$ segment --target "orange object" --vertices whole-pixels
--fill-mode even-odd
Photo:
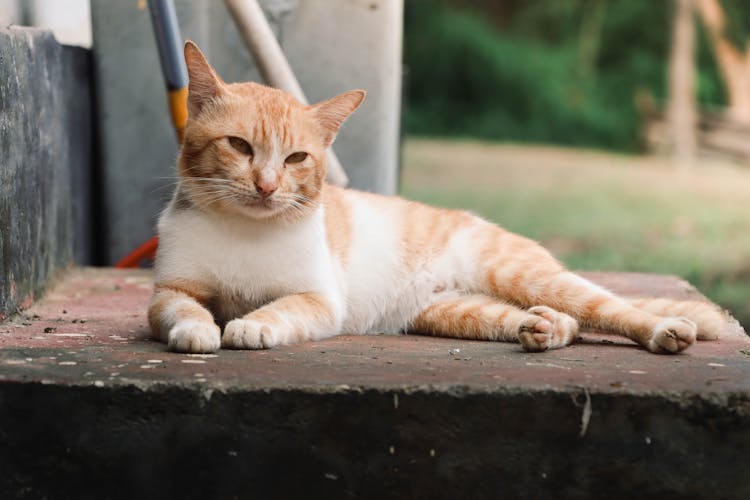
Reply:
[[[187,86],[177,89],[169,90],[168,95],[169,105],[172,122],[178,137],[178,141],[181,145],[183,139],[184,129],[187,123],[188,115],[187,107],[188,87]]]
[[[132,252],[118,262],[115,266],[117,268],[135,268],[139,267],[142,261],[146,259],[153,259],[155,258],[158,245],[158,237],[153,237],[146,242],[138,247]]]

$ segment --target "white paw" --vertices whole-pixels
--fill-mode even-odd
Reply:
[[[681,352],[696,342],[697,334],[697,328],[695,322],[683,317],[667,318],[657,324],[653,331],[652,336],[647,345],[648,350],[655,353],[666,354]]]
[[[535,306],[526,311],[532,315],[524,320],[519,329],[518,337],[525,351],[537,352],[564,347],[572,343],[578,337],[578,324],[572,317],[545,306]]]
[[[190,320],[183,320],[174,325],[168,334],[168,349],[176,352],[193,353],[212,353],[216,351],[220,348],[220,343],[221,333],[219,327],[212,323]]]
[[[221,345],[226,348],[235,349],[267,349],[281,344],[281,337],[278,331],[275,331],[271,326],[251,320],[243,319],[236,319],[228,322],[224,329],[224,334],[221,340]]]

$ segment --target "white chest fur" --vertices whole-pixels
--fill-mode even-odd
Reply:
[[[176,279],[195,281],[211,288],[220,296],[226,296],[239,307],[246,309],[255,307],[279,297],[295,293],[310,292],[336,293],[337,288],[326,242],[322,208],[310,218],[291,224],[285,224],[250,220],[245,218],[207,214],[196,210],[175,210],[170,207],[161,217],[159,223],[160,247],[156,267],[157,283]]]

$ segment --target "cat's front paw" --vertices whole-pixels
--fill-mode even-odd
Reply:
[[[647,345],[648,350],[655,353],[664,354],[669,354],[681,352],[696,342],[697,334],[697,328],[696,323],[689,319],[681,317],[667,318],[658,323],[654,329],[650,340]]]
[[[271,326],[253,320],[243,319],[236,319],[229,322],[225,327],[223,336],[221,340],[221,344],[224,348],[235,349],[267,349],[281,344],[281,338],[278,332],[274,330]]]
[[[168,349],[176,352],[193,353],[212,353],[216,351],[220,348],[220,343],[221,333],[219,327],[213,323],[191,320],[184,320],[176,323],[168,333]]]

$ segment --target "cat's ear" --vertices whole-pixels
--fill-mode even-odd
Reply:
[[[366,92],[362,90],[352,90],[339,95],[333,98],[316,104],[309,107],[322,132],[325,147],[331,146],[344,120],[359,107],[365,98]]]
[[[209,64],[206,58],[198,46],[193,42],[189,40],[185,43],[184,50],[184,54],[189,76],[189,83],[188,106],[189,116],[196,117],[207,102],[221,94],[224,87],[224,83]]]

